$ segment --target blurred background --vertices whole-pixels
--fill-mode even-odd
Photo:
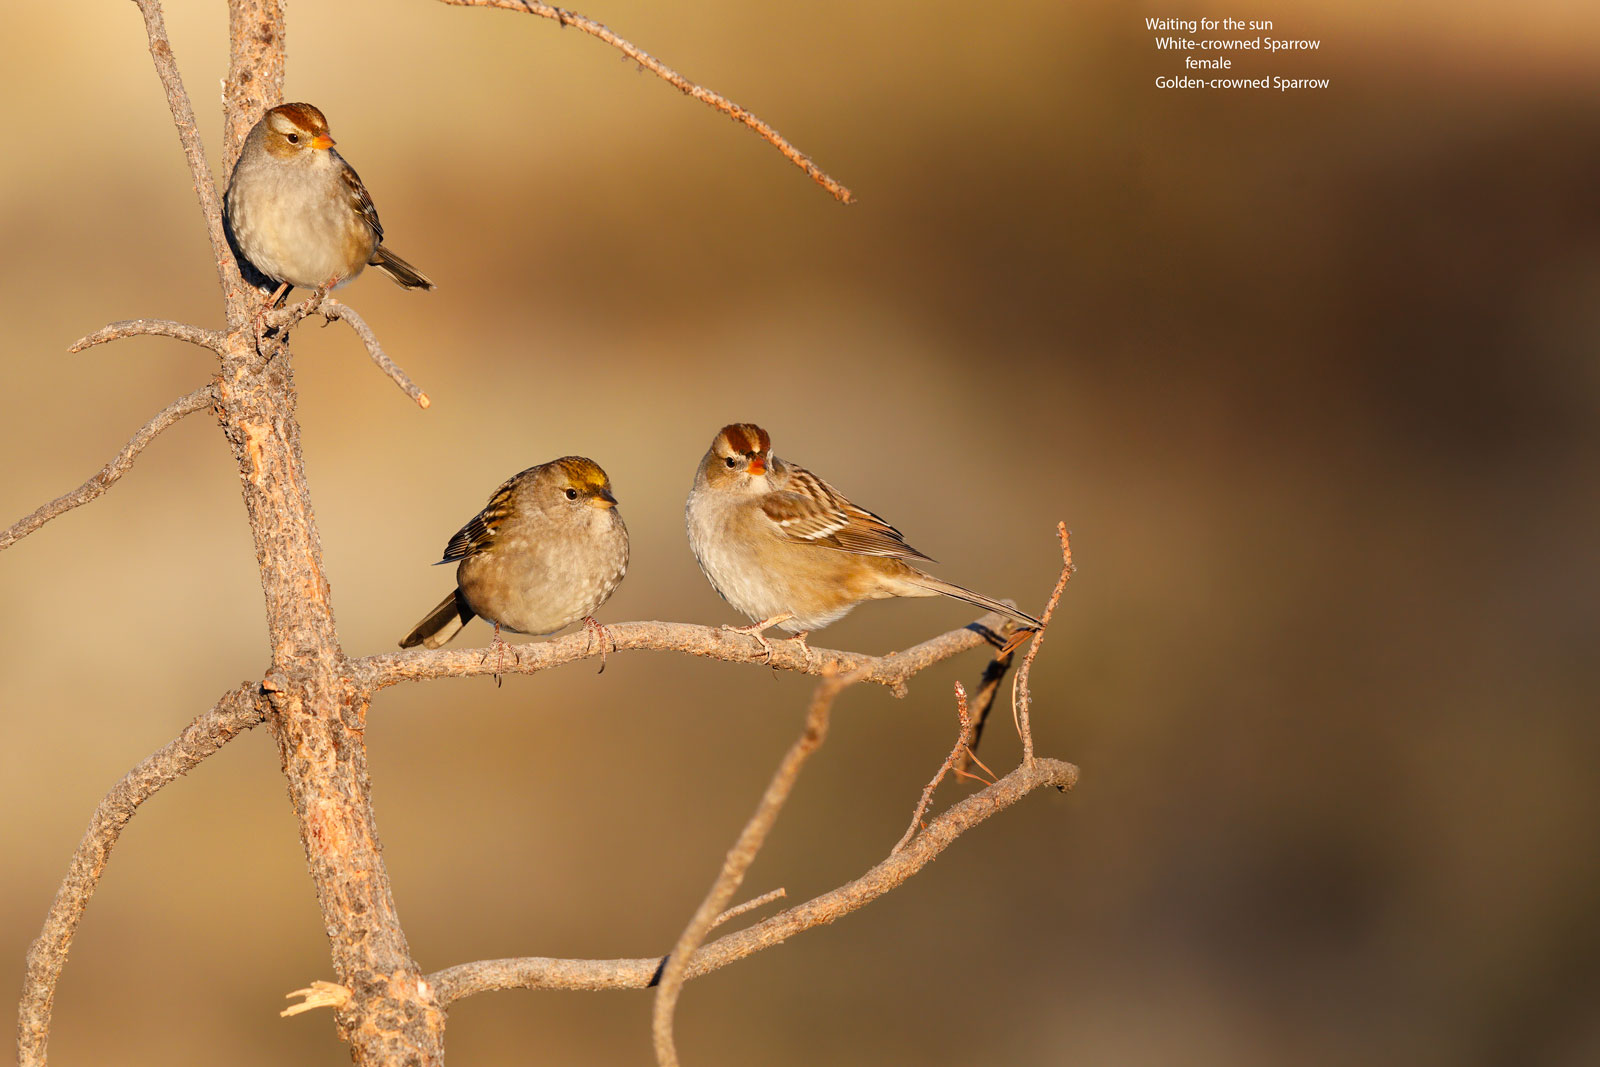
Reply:
[[[344,646],[352,655],[386,651],[450,587],[439,549],[510,473],[565,453],[590,454],[610,472],[633,538],[633,571],[601,618],[742,622],[707,586],[687,551],[680,510],[697,461],[721,424],[747,419],[941,561],[937,573],[1038,611],[1058,574],[1054,523],[1068,522],[1079,567],[1035,671],[1038,747],[1083,769],[1074,795],[1037,795],[965,837],[916,880],[864,911],[689,986],[679,1016],[680,1049],[694,1064],[1579,1064],[1600,1062],[1597,463],[1600,459],[1600,6],[1300,1],[1236,13],[1196,6],[610,0],[581,10],[774,124],[861,198],[841,207],[758,139],[573,30],[509,13],[333,0],[290,5],[288,97],[317,103],[380,206],[391,246],[439,282],[435,294],[406,294],[373,272],[342,292],[435,402],[420,412],[374,369],[352,333],[303,327],[294,339],[305,452]],[[541,675],[391,688],[375,701],[368,735],[378,822],[413,953],[427,971],[486,956],[649,956],[669,948],[799,725],[811,684],[761,669],[634,653]],[[203,414],[162,436],[115,489],[0,556],[0,991],[12,1002],[26,952],[93,806],[122,773],[267,661],[259,583],[230,454]],[[155,410],[207,380],[211,357],[172,340],[134,339],[69,357],[72,340],[121,317],[222,321],[205,233],[133,4],[12,9],[0,223],[8,385],[0,394],[0,521],[9,522],[94,473]],[[332,973],[272,740],[257,729],[150,802],[128,828],[82,927],[58,993],[53,1064],[347,1063],[326,1012],[280,1021],[284,993]],[[802,900],[853,878],[888,852],[955,734],[951,683],[982,671],[978,652],[919,676],[908,699],[852,690],[745,886]],[[649,1063],[649,995],[506,992],[463,1001],[450,1014],[451,1063]],[[1241,59],[1236,74],[1330,77],[1322,93],[1159,91],[1182,62],[1154,49],[1145,16],[1272,16],[1279,35],[1323,40],[1310,56]],[[221,1],[173,0],[167,18],[208,147],[216,153],[227,24]],[[886,653],[969,621],[965,605],[910,600],[868,605],[816,637],[819,645]],[[1003,712],[980,753],[1003,773],[1020,748]]]

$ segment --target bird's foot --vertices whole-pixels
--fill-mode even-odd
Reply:
[[[792,612],[786,612],[741,628],[724,624],[722,628],[727,631],[752,637],[764,651],[763,662],[770,663],[773,651],[770,642],[763,636],[763,631],[775,625],[791,620],[795,617]]]
[[[594,639],[598,637],[601,656],[601,664],[597,674],[603,674],[605,669],[609,637],[603,625],[598,623],[592,616],[586,616],[583,621],[586,630],[590,637],[590,648]]]

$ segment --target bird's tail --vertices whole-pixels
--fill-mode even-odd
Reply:
[[[403,288],[432,290],[436,288],[432,280],[396,254],[379,244],[374,251],[369,264],[382,270]]]
[[[1042,625],[1039,620],[1010,605],[965,588],[918,571],[910,580],[914,584],[931,592],[946,595],[995,612],[1033,629],[1039,629]]]
[[[401,640],[400,647],[404,649],[421,644],[430,649],[438,648],[453,638],[476,615],[467,605],[458,588],[448,595]]]

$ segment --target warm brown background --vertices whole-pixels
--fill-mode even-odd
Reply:
[[[511,14],[353,1],[290,5],[289,96],[318,103],[379,202],[395,248],[439,281],[427,296],[367,276],[344,292],[436,402],[426,414],[407,403],[341,327],[296,334],[306,453],[346,649],[384,650],[448,588],[437,550],[510,472],[568,451],[593,455],[612,475],[634,538],[634,569],[603,617],[738,622],[697,573],[681,533],[681,499],[712,432],[734,418],[767,424],[779,447],[894,521],[954,579],[1039,608],[1056,574],[1055,520],[1071,525],[1080,569],[1037,670],[1040,750],[1083,766],[1075,796],[1035,798],[969,836],[911,885],[863,913],[689,987],[679,1019],[686,1062],[701,1064],[1580,1064],[1600,1060],[1600,803],[1595,706],[1600,371],[1600,7],[1320,2],[1161,10],[1126,4],[662,3],[614,0],[584,11],[768,118],[860,194],[841,208],[754,138],[576,33]],[[496,955],[646,956],[670,945],[798,723],[808,684],[755,669],[633,653],[544,676],[387,690],[368,730],[380,827],[414,952],[425,969]],[[26,950],[94,802],[123,771],[265,661],[259,588],[232,465],[213,424],[197,415],[155,444],[121,485],[0,557],[0,999],[11,1001]],[[78,483],[157,408],[206,379],[210,357],[173,341],[131,340],[71,358],[66,344],[109,320],[139,315],[220,321],[204,234],[133,5],[15,5],[7,14],[0,280],[8,386],[0,394],[1,522]],[[281,995],[329,972],[323,937],[271,741],[258,730],[152,801],[125,834],[60,985],[53,1064],[345,1063],[325,1013],[280,1022]],[[856,875],[891,846],[953,734],[950,682],[978,671],[976,655],[918,679],[909,700],[852,692],[747,885],[803,898]],[[452,1064],[648,1062],[648,996],[518,993],[476,997],[451,1012]],[[1329,75],[1320,95],[1161,93],[1145,15],[1265,15],[1325,46],[1311,59],[1241,62],[1239,72]],[[225,49],[221,2],[172,3],[171,34],[213,150]],[[963,622],[965,607],[927,601],[867,606],[818,641],[885,652]],[[998,769],[1017,759],[1008,724],[984,748]]]

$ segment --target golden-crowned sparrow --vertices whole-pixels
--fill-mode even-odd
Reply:
[[[694,555],[714,588],[728,603],[757,622],[740,630],[757,635],[771,625],[799,635],[832,623],[863,601],[893,597],[947,595],[1001,614],[1029,627],[1038,628],[1039,620],[1006,604],[926,574],[907,560],[933,561],[906,544],[899,531],[874,514],[855,505],[825,481],[804,468],[772,456],[770,435],[753,424],[734,424],[721,429],[701,463],[686,505],[687,532]]]
[[[235,251],[254,271],[283,286],[332,289],[355,278],[368,265],[377,266],[404,288],[435,289],[433,281],[381,244],[384,232],[376,210],[358,175],[335,149],[322,111],[307,103],[287,103],[269,110],[247,136],[225,195],[225,221]]]
[[[588,617],[613,594],[626,572],[630,543],[606,474],[592,459],[570,455],[523,471],[499,486],[484,509],[449,540],[441,564],[459,560],[457,587],[401,640],[400,647],[441,647],[476,615],[495,623],[497,639],[501,628],[528,634],[549,634]]]

